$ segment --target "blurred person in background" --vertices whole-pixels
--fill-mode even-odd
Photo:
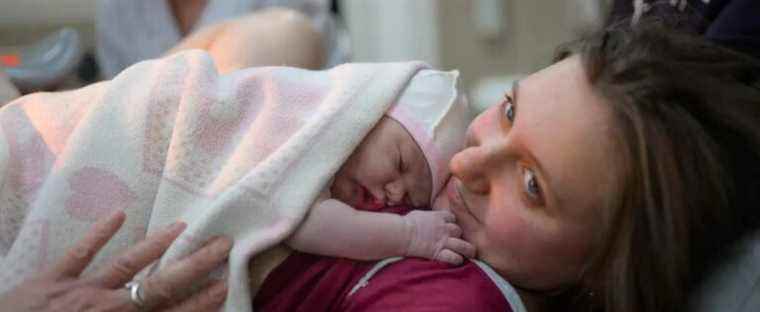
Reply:
[[[245,67],[272,65],[284,65],[315,69],[329,67],[345,62],[348,58],[347,44],[341,43],[345,36],[341,31],[330,9],[331,0],[168,0],[164,1],[146,0],[121,1],[115,0],[99,0],[96,20],[97,40],[97,58],[102,77],[108,80],[127,67],[142,60],[154,58],[180,50],[191,49],[204,49],[210,53],[222,73]]]

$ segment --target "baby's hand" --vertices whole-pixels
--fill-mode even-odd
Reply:
[[[459,238],[463,232],[455,222],[455,217],[450,211],[434,211],[414,210],[403,217],[408,234],[409,242],[406,255],[431,259],[458,265],[463,263],[464,257],[471,258],[475,256],[475,249],[473,245]]]

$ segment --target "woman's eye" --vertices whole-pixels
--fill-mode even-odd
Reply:
[[[509,95],[505,95],[505,104],[504,113],[506,117],[510,122],[514,122],[515,114],[514,106],[512,100],[512,99]]]
[[[537,201],[541,200],[541,189],[539,184],[533,171],[529,169],[525,169],[524,173],[523,182],[525,191],[530,198]]]

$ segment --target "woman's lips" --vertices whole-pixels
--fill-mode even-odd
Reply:
[[[461,184],[459,181],[452,178],[452,179],[447,185],[447,195],[450,201],[452,210],[456,210],[460,211],[464,213],[468,216],[476,221],[477,220],[470,210],[467,204],[464,200],[462,196],[461,188]]]
[[[452,179],[447,185],[447,194],[451,203],[454,204],[455,208],[460,209],[464,209],[466,208],[462,199],[461,194],[458,188],[458,181]]]

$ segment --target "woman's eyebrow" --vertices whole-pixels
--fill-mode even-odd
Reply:
[[[519,79],[513,81],[511,90],[512,92],[512,98],[513,104],[516,108],[517,107],[517,103],[516,105],[517,99],[518,89],[520,80]]]

